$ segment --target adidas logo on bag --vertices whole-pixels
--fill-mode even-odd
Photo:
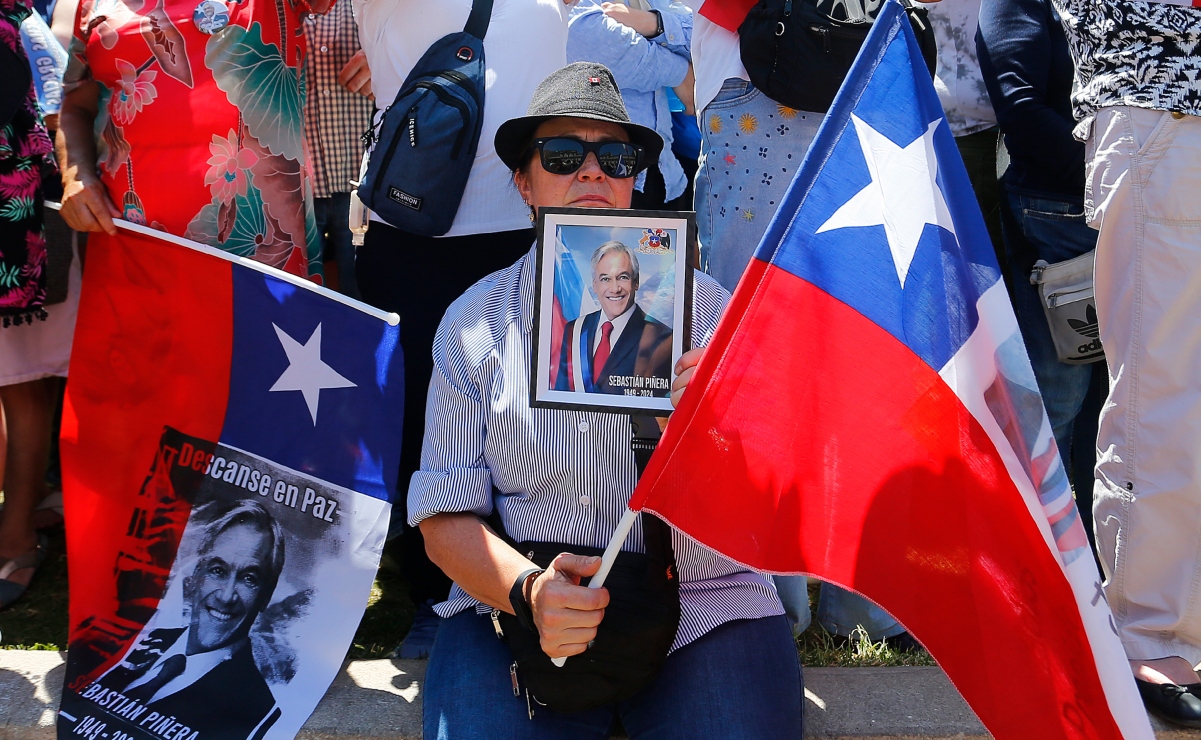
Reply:
[[[1096,311],[1094,306],[1090,304],[1086,308],[1085,320],[1068,318],[1067,322],[1075,331],[1083,336],[1096,339],[1099,335],[1099,329]]]
[[[1077,333],[1092,340],[1077,347],[1077,352],[1082,355],[1101,351],[1102,347],[1099,338],[1099,329],[1096,311],[1094,306],[1090,304],[1086,306],[1085,318],[1083,321],[1078,319],[1068,318],[1067,322]]]

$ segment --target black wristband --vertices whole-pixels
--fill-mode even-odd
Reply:
[[[528,578],[532,575],[540,575],[546,570],[542,568],[532,568],[519,575],[512,587],[509,594],[510,603],[520,625],[537,635],[537,629],[534,621],[531,607],[524,596],[524,586]]]
[[[657,24],[656,32],[652,35],[647,37],[649,39],[659,38],[664,32],[664,26],[661,12],[658,10],[652,9],[648,12],[652,12],[656,16]]]

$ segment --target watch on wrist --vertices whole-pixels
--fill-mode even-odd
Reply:
[[[523,627],[537,634],[537,629],[534,621],[531,607],[525,596],[525,585],[529,577],[540,575],[546,570],[542,568],[532,568],[519,575],[510,590],[509,599],[519,623]]]
[[[656,38],[664,34],[664,27],[662,14],[659,10],[651,9],[649,12],[653,13],[656,18],[656,29],[654,33],[646,38],[650,39]]]

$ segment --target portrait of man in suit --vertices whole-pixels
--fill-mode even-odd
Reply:
[[[669,396],[670,375],[672,356],[672,329],[646,314],[635,301],[640,279],[638,258],[635,251],[618,240],[603,242],[593,253],[590,261],[592,287],[601,308],[566,324],[563,342],[554,390],[623,395],[646,395],[663,398]]]
[[[183,580],[183,595],[186,606],[187,627],[153,629],[120,664],[100,679],[100,683],[164,716],[172,715],[204,737],[245,738],[278,717],[274,698],[254,660],[248,632],[258,616],[270,602],[284,564],[284,537],[279,524],[259,502],[250,499],[227,504],[202,526],[194,569]]]

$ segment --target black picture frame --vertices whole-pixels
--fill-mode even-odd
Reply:
[[[694,212],[646,210],[541,207],[538,220],[530,368],[530,407],[660,416],[671,414],[670,387],[678,357],[691,347],[693,275],[696,251],[696,220]],[[601,342],[594,331],[609,314],[600,307],[591,279],[592,259],[604,244],[619,242],[638,265],[638,285],[626,310],[612,319],[618,336],[611,350],[615,371],[595,379],[585,374],[594,358],[592,344]],[[609,246],[605,254],[623,252],[620,248]],[[562,298],[556,310],[556,283]],[[639,328],[626,331],[636,320]]]

